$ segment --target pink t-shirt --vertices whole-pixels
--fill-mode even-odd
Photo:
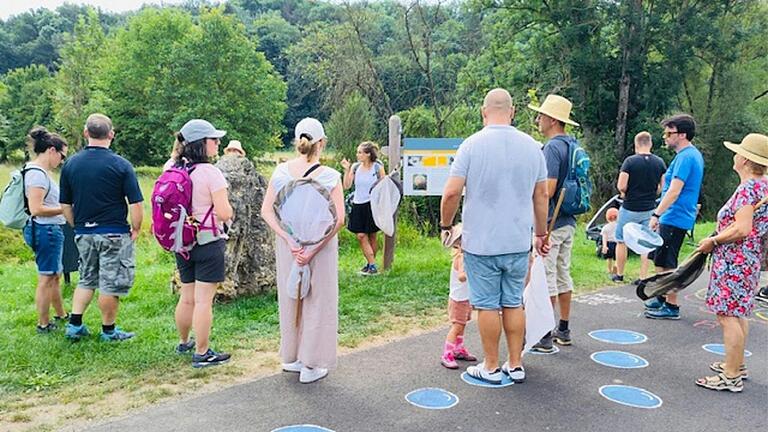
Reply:
[[[228,187],[226,179],[221,171],[215,166],[209,163],[197,164],[190,175],[193,185],[192,208],[193,215],[197,221],[202,222],[213,203],[212,194]],[[223,224],[217,220],[216,223],[220,233],[223,231]],[[205,226],[210,226],[210,222],[206,221]],[[215,218],[215,214],[211,216]]]

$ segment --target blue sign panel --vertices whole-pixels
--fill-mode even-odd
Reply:
[[[653,409],[661,407],[663,402],[661,398],[650,392],[641,388],[623,385],[606,385],[599,388],[599,392],[602,396],[609,400],[622,405],[638,408]]]
[[[630,353],[619,351],[600,351],[594,353],[590,356],[592,360],[599,364],[610,367],[625,369],[643,368],[648,366],[649,362],[645,359],[639,356]]]
[[[725,349],[723,344],[706,344],[701,347],[706,351],[720,355],[725,355]],[[750,351],[746,350],[744,352],[744,357],[749,357],[753,354]]]
[[[637,344],[646,342],[648,339],[646,335],[629,330],[613,329],[603,329],[590,332],[589,336],[597,340],[602,342],[626,345],[629,344]]]
[[[457,150],[460,145],[464,140],[464,138],[403,138],[404,145],[402,149],[407,150]]]
[[[406,395],[405,398],[411,404],[420,408],[429,409],[448,409],[458,404],[459,400],[458,396],[445,390],[437,388],[422,388],[411,392]]]

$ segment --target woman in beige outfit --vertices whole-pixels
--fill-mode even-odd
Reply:
[[[300,383],[314,382],[328,375],[328,369],[336,367],[338,316],[338,231],[344,224],[344,206],[340,172],[321,166],[307,174],[310,169],[319,164],[320,155],[326,145],[326,137],[321,123],[315,119],[305,118],[295,127],[295,143],[299,156],[277,166],[270,181],[261,210],[262,217],[276,235],[276,261],[281,341],[280,354],[284,371],[300,373]],[[279,224],[273,206],[280,190],[290,182],[306,175],[315,180],[328,190],[338,217],[332,232],[318,245],[306,248],[298,247],[291,237]],[[309,293],[302,300],[300,322],[296,323],[297,301],[288,296],[288,281],[291,268],[294,261],[301,265],[309,264],[311,275]]]

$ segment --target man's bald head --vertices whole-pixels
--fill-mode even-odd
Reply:
[[[496,88],[489,91],[485,96],[482,111],[484,121],[484,125],[494,124],[499,125],[510,125],[514,115],[514,110],[511,96],[507,90],[500,88]]]
[[[489,90],[485,97],[483,107],[487,110],[496,110],[506,112],[512,108],[512,100],[511,96],[507,90],[500,88]]]

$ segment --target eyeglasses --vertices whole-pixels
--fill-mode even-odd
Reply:
[[[669,137],[675,134],[679,134],[684,133],[686,132],[674,131],[664,131],[662,135],[665,138]]]
[[[209,138],[211,137],[207,138],[207,139],[212,140],[218,143],[220,143],[221,139],[220,141],[220,138]]]

